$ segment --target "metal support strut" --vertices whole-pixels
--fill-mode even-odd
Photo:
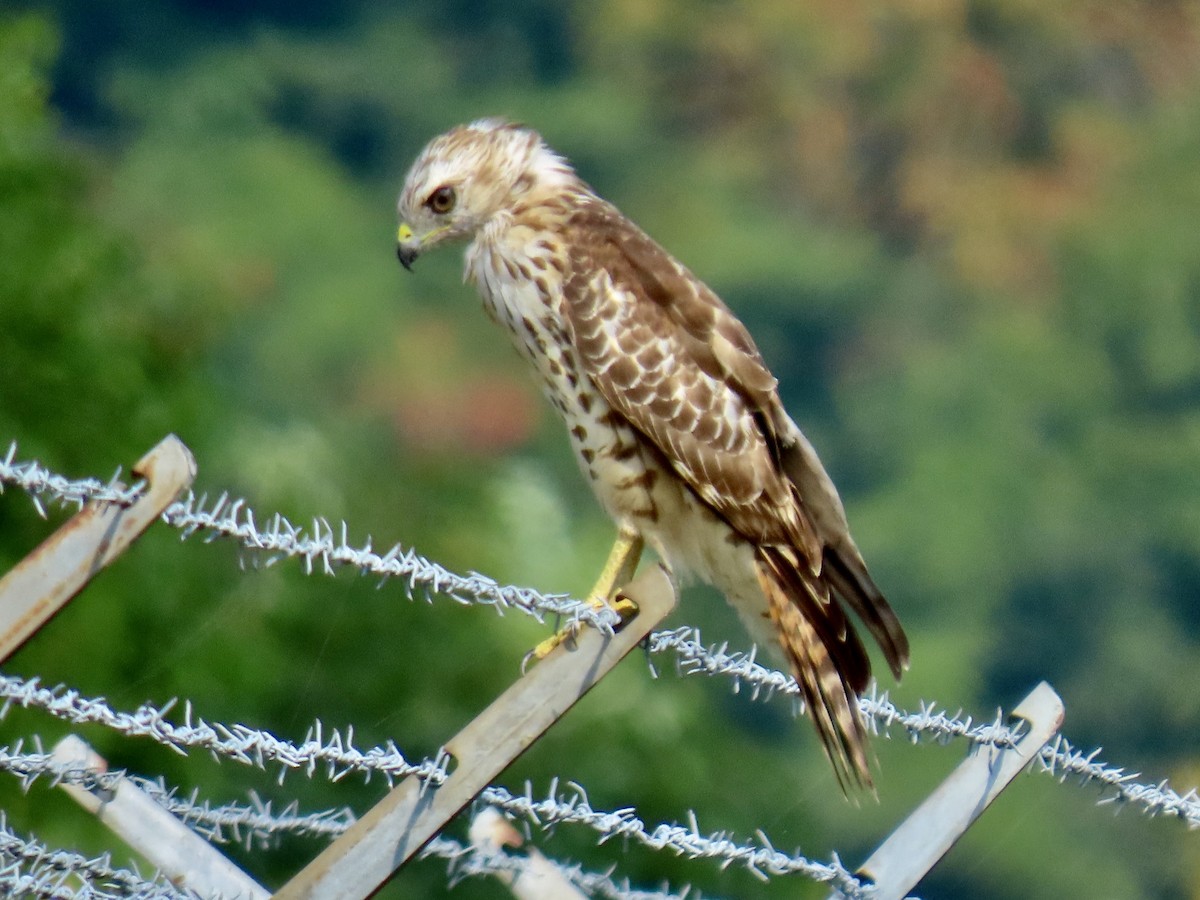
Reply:
[[[168,435],[133,467],[133,473],[149,482],[146,490],[129,507],[110,502],[89,502],[0,580],[0,662],[4,661],[86,586],[97,573],[118,557],[192,482],[196,473],[195,461],[187,447],[175,435]]]
[[[409,776],[273,896],[278,900],[332,900],[367,897],[374,893],[455,815],[651,632],[675,605],[675,592],[661,567],[650,567],[621,592],[637,605],[639,612],[614,634],[605,634],[596,629],[583,629],[572,647],[561,643],[445,745],[456,764],[440,786]]]

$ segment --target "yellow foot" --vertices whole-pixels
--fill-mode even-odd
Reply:
[[[618,630],[637,613],[637,606],[633,601],[619,594],[619,589],[633,577],[644,545],[641,535],[629,528],[621,528],[599,578],[588,595],[588,603],[596,608],[611,607],[620,617],[620,622],[614,630]],[[521,668],[523,672],[531,661],[543,659],[558,646],[565,643],[572,645],[580,627],[578,623],[573,623],[540,643],[524,658]]]
[[[539,643],[523,658],[521,668],[523,673],[532,662],[543,660],[558,647],[564,644],[570,648],[574,647],[575,640],[582,626],[577,622],[573,622]],[[612,629],[617,632],[638,613],[638,606],[633,600],[620,594],[611,603],[600,601],[590,601],[591,605],[598,609],[607,606],[617,613],[621,620]]]

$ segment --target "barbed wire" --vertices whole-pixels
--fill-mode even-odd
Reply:
[[[122,471],[119,467],[107,483],[94,478],[73,480],[53,472],[34,460],[16,461],[17,445],[14,441],[0,462],[0,494],[6,484],[17,486],[28,493],[41,516],[48,515],[40,499],[49,498],[61,505],[81,507],[87,501],[107,502],[127,506],[134,502],[144,489],[144,483],[140,482],[126,488],[118,482]]]
[[[349,808],[300,814],[298,801],[292,801],[278,813],[272,811],[270,801],[264,801],[253,791],[248,805],[233,802],[216,805],[198,798],[198,791],[193,791],[190,797],[183,797],[178,789],[167,787],[161,778],[151,779],[135,775],[126,775],[129,781],[199,834],[214,843],[237,842],[249,849],[270,847],[283,834],[327,838],[334,838],[345,832],[357,819]],[[438,836],[420,851],[418,858],[438,857],[447,861],[451,887],[462,878],[505,873],[520,874],[529,868],[529,858],[464,844],[444,836]],[[590,894],[620,900],[681,900],[693,896],[689,887],[678,893],[666,888],[654,891],[635,890],[627,880],[616,882],[611,873],[588,873],[579,864],[547,860],[565,880]],[[76,770],[67,774],[85,781],[98,773],[91,770]]]
[[[32,742],[36,748],[31,752],[24,751],[24,740],[18,740],[14,746],[0,748],[0,771],[6,771],[17,778],[23,790],[27,792],[38,779],[48,779],[53,787],[61,783],[75,784],[90,790],[110,791],[121,777],[121,772],[103,772],[74,765],[64,765],[42,749],[40,739],[35,738]]]
[[[415,591],[446,594],[461,602],[519,609],[541,620],[547,612],[604,628],[616,623],[614,614],[558,594],[543,594],[530,588],[503,585],[477,572],[459,575],[397,543],[385,554],[374,553],[370,536],[361,547],[351,546],[345,521],[337,534],[325,518],[314,518],[311,534],[278,513],[258,517],[245,501],[222,494],[210,504],[205,495],[190,494],[166,509],[162,520],[181,531],[184,538],[203,532],[209,542],[225,537],[239,542],[245,550],[267,555],[267,566],[286,556],[302,559],[306,572],[331,574],[344,565],[385,580],[394,577],[405,579],[410,596]],[[730,652],[727,643],[704,646],[698,629],[687,626],[652,634],[647,644],[650,655],[673,652],[678,674],[731,677],[736,694],[748,685],[750,699],[769,699],[777,693],[799,700],[801,693],[793,676],[757,663],[757,649]],[[876,729],[901,726],[914,738],[929,736],[945,741],[961,736],[972,742],[1007,747],[1019,736],[998,713],[995,721],[978,725],[960,712],[950,716],[925,703],[915,712],[900,712],[873,685],[859,706]],[[0,486],[7,480],[65,503],[81,503],[87,499],[125,502],[128,498],[93,478],[74,481],[48,471],[35,461],[15,463],[15,442],[0,469]]]
[[[1064,737],[1060,735],[1042,749],[1037,759],[1040,771],[1056,777],[1063,782],[1074,776],[1083,784],[1096,784],[1113,792],[1100,798],[1098,804],[1125,803],[1139,807],[1141,812],[1151,817],[1162,815],[1179,818],[1191,829],[1200,828],[1200,798],[1195,787],[1181,795],[1171,787],[1166,778],[1156,783],[1140,782],[1141,772],[1127,772],[1125,768],[1109,765],[1098,760],[1100,747],[1086,753],[1078,750]]]
[[[278,813],[253,791],[248,804],[232,802],[217,805],[200,799],[198,789],[185,797],[178,788],[168,787],[161,777],[153,779],[119,770],[101,770],[58,759],[40,750],[25,754],[19,747],[0,749],[0,769],[17,776],[26,791],[39,778],[45,778],[52,787],[64,783],[109,790],[124,778],[211,843],[239,843],[249,850],[271,848],[283,834],[333,839],[346,831],[357,819],[349,808],[300,814],[298,801],[292,801]],[[448,861],[452,884],[464,877],[526,872],[530,859],[461,843],[441,835],[420,851],[419,858],[437,857]],[[0,830],[0,855],[33,860],[57,877],[64,873],[103,875],[111,870],[118,873],[124,886],[142,888],[145,883],[135,874],[113,869],[107,856],[92,861],[74,854],[46,851],[35,843],[12,836],[8,841]],[[701,900],[690,886],[676,892],[667,887],[651,891],[634,889],[626,879],[619,882],[612,878],[612,872],[590,873],[577,864],[543,858],[565,880],[591,895],[621,900]],[[544,829],[567,820],[550,800],[534,801],[531,795],[513,797],[501,789],[492,789],[490,796],[515,814],[523,812],[528,819],[542,813]],[[4,880],[0,876],[0,896],[11,896],[3,891]],[[576,802],[571,804],[577,815],[583,811]]]
[[[770,875],[802,874],[817,882],[835,884],[848,899],[865,897],[863,884],[843,866],[835,854],[828,865],[809,859],[797,852],[789,854],[776,850],[762,830],[756,832],[757,843],[739,843],[726,832],[701,833],[694,811],[687,811],[688,826],[673,823],[648,826],[631,807],[608,812],[593,810],[583,787],[573,782],[566,782],[566,790],[559,790],[560,779],[553,778],[545,799],[535,799],[530,783],[526,783],[524,794],[515,795],[502,787],[490,786],[479,794],[480,801],[527,820],[545,830],[559,824],[583,824],[601,833],[601,844],[614,837],[628,838],[652,850],[668,850],[691,859],[716,859],[723,869],[737,863],[765,882]]]
[[[193,713],[190,701],[184,702],[184,721],[178,725],[165,716],[178,703],[173,699],[159,708],[144,704],[131,713],[114,711],[102,698],[88,698],[62,686],[50,689],[41,686],[38,678],[26,680],[15,676],[0,676],[0,718],[4,717],[12,705],[40,709],[57,718],[76,724],[99,724],[131,737],[147,737],[185,756],[187,748],[204,750],[265,770],[267,762],[279,764],[280,778],[290,770],[303,769],[310,777],[318,767],[325,766],[329,780],[336,781],[351,771],[363,772],[368,781],[372,774],[382,775],[390,786],[397,779],[412,775],[437,785],[445,781],[448,758],[445,753],[415,765],[408,762],[393,742],[363,751],[354,746],[352,726],[343,733],[333,729],[326,740],[323,723],[315,722],[300,745],[277,738],[271,733],[241,725],[211,724]]]
[[[5,703],[37,708],[76,724],[96,722],[131,736],[147,736],[176,750],[191,748],[207,750],[263,769],[270,763],[314,774],[323,764],[329,778],[336,780],[353,771],[382,774],[389,781],[410,773],[438,785],[445,779],[445,756],[410,764],[393,744],[362,751],[354,747],[352,733],[330,732],[326,740],[318,722],[300,746],[243,725],[212,724],[200,719],[194,725],[189,705],[182,726],[167,721],[163,711],[144,704],[131,714],[114,711],[101,700],[83,698],[74,690],[46,688],[11,676],[0,678],[0,695]],[[593,810],[582,787],[570,783],[568,792],[560,792],[556,780],[545,798],[535,797],[527,784],[525,795],[515,795],[501,787],[491,786],[481,796],[485,801],[545,829],[559,823],[583,824],[600,833],[602,842],[616,836],[628,837],[651,849],[666,849],[688,857],[716,859],[724,866],[737,864],[760,876],[798,872],[816,880],[835,884],[852,897],[857,883],[836,857],[829,864],[813,861],[800,854],[781,854],[761,832],[758,843],[737,843],[724,833],[702,834],[693,813],[688,812],[689,828],[672,823],[650,827],[631,809],[608,812]],[[1130,803],[1151,814],[1170,814],[1183,820],[1191,827],[1200,826],[1200,804],[1194,792],[1182,796],[1165,784],[1138,783],[1135,775],[1097,761],[1097,753],[1081,754],[1063,739],[1042,751],[1040,770],[1113,789],[1111,798]],[[878,698],[870,698],[865,710],[877,712],[885,736],[890,723],[900,723],[911,739],[927,733],[936,740],[959,737],[979,743],[1012,741],[1014,733],[1000,725],[972,726],[971,721],[940,713],[931,704],[923,704],[919,713],[907,713]],[[55,771],[41,762],[7,750],[0,751],[0,762],[28,783],[38,771]]]
[[[265,555],[267,566],[286,556],[301,559],[308,574],[318,571],[331,575],[341,566],[386,579],[403,578],[408,596],[442,593],[462,603],[490,605],[499,611],[513,607],[540,620],[549,613],[606,630],[617,623],[616,613],[562,595],[544,594],[530,588],[503,585],[475,571],[462,576],[398,544],[382,555],[374,553],[370,536],[359,548],[350,543],[345,521],[337,534],[326,519],[315,518],[310,532],[296,526],[280,513],[260,518],[244,500],[223,493],[210,503],[205,495],[191,494],[168,507],[161,518],[181,532],[184,539],[201,532],[209,542],[225,537],[239,543],[244,550]],[[754,651],[729,653],[727,645],[703,646],[698,629],[685,627],[652,635],[647,646],[651,655],[673,651],[680,675],[718,675],[733,678],[735,693],[748,684],[752,700],[783,693],[803,708],[799,687],[792,676],[757,664]],[[936,734],[945,739],[962,736],[974,741],[1008,746],[1012,736],[999,720],[993,725],[974,726],[969,719],[964,725],[923,706],[919,713],[899,713],[884,696],[872,694],[859,702],[875,728],[899,724],[914,734]],[[15,463],[16,446],[14,442],[0,471],[0,486],[7,478],[25,489],[46,494],[60,502],[80,504],[87,499],[126,503],[129,497],[94,479],[74,481],[48,471],[36,461]]]
[[[410,600],[417,595],[428,601],[436,594],[464,603],[491,606],[499,613],[515,608],[542,622],[547,614],[610,632],[621,621],[614,611],[559,594],[545,594],[533,588],[503,584],[478,572],[458,574],[398,543],[383,553],[375,553],[370,535],[360,546],[351,545],[345,521],[336,531],[327,518],[315,517],[309,529],[296,525],[280,513],[258,517],[245,500],[224,493],[210,500],[207,494],[190,493],[164,510],[161,520],[180,531],[184,539],[200,533],[209,542],[224,538],[240,544],[243,551],[264,557],[267,567],[285,557],[301,559],[307,573],[335,574],[338,568],[348,568],[380,578],[380,584],[394,578],[403,582]],[[16,461],[17,445],[13,442],[0,466],[0,490],[8,483],[27,491],[41,515],[46,515],[41,499],[48,498],[62,505],[80,506],[89,500],[129,505],[145,488],[141,483],[122,489],[117,484],[120,469],[108,484],[93,478],[73,480],[52,472],[35,460]]]
[[[233,499],[223,494],[211,502],[203,495],[191,494],[165,509],[162,520],[181,531],[184,539],[201,532],[209,541],[225,537],[239,543],[244,551],[265,555],[267,566],[286,556],[301,559],[308,574],[318,571],[331,576],[342,566],[380,579],[380,584],[394,578],[403,581],[410,600],[416,595],[428,601],[435,595],[444,595],[460,603],[490,606],[502,614],[506,609],[516,609],[542,621],[548,613],[610,632],[621,619],[608,607],[597,607],[561,594],[545,594],[532,588],[506,585],[474,571],[462,576],[398,543],[382,554],[374,551],[371,536],[360,546],[351,545],[345,521],[337,531],[325,518],[315,518],[309,530],[295,525],[279,512],[260,520],[242,498]]]
[[[270,848],[282,834],[306,837],[333,838],[343,833],[357,819],[348,807],[300,814],[298,800],[289,801],[279,812],[274,811],[272,801],[263,799],[254,791],[249,792],[250,804],[230,803],[215,805],[201,799],[196,788],[187,797],[176,788],[168,787],[162,778],[153,779],[127,773],[128,781],[211,843],[238,843],[250,850]]]
[[[320,517],[306,530],[279,514],[260,518],[242,499],[190,495],[168,507],[161,518],[186,538],[199,534],[208,542],[227,538],[271,565],[283,558],[300,559],[306,573],[334,574],[345,566],[381,580],[402,579],[409,597],[443,595],[465,603],[519,610],[541,621],[548,613],[606,630],[616,623],[616,615],[565,596],[500,583],[479,573],[458,574],[398,544],[382,554],[374,552],[371,539],[353,546],[345,522],[337,529]],[[289,771],[302,771],[309,777],[322,770],[334,782],[350,773],[382,776],[389,784],[412,775],[434,786],[445,781],[449,758],[444,752],[415,764],[408,761],[392,742],[362,751],[354,746],[352,727],[344,733],[315,722],[299,745],[247,726],[210,723],[194,715],[190,702],[184,701],[182,725],[165,718],[177,704],[174,700],[158,708],[146,703],[132,713],[113,711],[102,698],[89,698],[63,687],[45,688],[36,680],[0,676],[1,718],[13,704],[36,708],[75,724],[96,723],[130,736],[145,736],[180,753],[200,749],[262,769],[278,764],[280,782]],[[834,856],[829,864],[778,851],[761,831],[754,842],[738,842],[724,832],[702,834],[692,811],[687,813],[688,824],[647,825],[632,808],[608,812],[593,810],[581,785],[553,780],[545,798],[535,798],[530,785],[519,795],[497,786],[486,788],[480,799],[543,829],[562,823],[583,824],[598,832],[600,843],[619,836],[652,849],[744,867],[760,878],[795,873],[835,885],[846,897],[863,897],[864,886]],[[1178,817],[1190,828],[1200,827],[1200,800],[1195,789],[1181,795],[1167,784],[1140,781],[1140,774],[1099,761],[1099,749],[1083,753],[1060,736],[1039,753],[1037,771],[1102,788],[1100,803],[1126,803],[1147,814]],[[137,784],[211,840],[231,832],[238,840],[267,840],[281,831],[331,836],[353,819],[348,809],[302,815],[292,803],[276,814],[267,801],[213,807],[144,779]],[[797,703],[800,691],[792,676],[759,663],[756,650],[730,651],[727,644],[704,645],[699,630],[687,626],[651,635],[647,655],[671,654],[680,676],[704,675],[730,678],[735,691],[755,700],[783,696]],[[1020,725],[1010,725],[1000,710],[993,719],[981,721],[922,702],[916,711],[901,710],[873,685],[859,705],[873,732],[888,735],[900,728],[912,742],[964,740],[976,745],[1011,746],[1021,737]],[[0,490],[11,484],[28,493],[40,514],[46,515],[44,500],[75,507],[89,501],[131,504],[145,488],[140,483],[126,489],[117,478],[69,480],[32,461],[17,461],[15,443],[0,462]],[[22,753],[20,746],[0,749],[0,768],[14,774],[26,788],[38,777],[90,779],[100,785],[101,773],[68,773],[42,753]],[[519,865],[519,858],[499,852],[488,854],[442,837],[432,853],[450,861],[451,877]],[[38,861],[36,873],[27,867],[36,856],[15,859],[29,871],[0,869],[0,892],[11,878],[25,878],[34,896],[74,896]],[[630,896],[628,886],[612,881],[610,871],[591,889],[603,896]],[[0,834],[0,855],[13,859],[7,848],[7,830]],[[94,861],[97,871],[107,871],[107,857]],[[88,871],[72,856],[74,871]]]
[[[504,585],[477,573],[460,576],[398,544],[383,555],[373,553],[369,536],[360,548],[351,545],[343,522],[338,536],[325,519],[315,518],[311,536],[279,514],[259,518],[245,502],[223,494],[213,503],[191,494],[166,510],[162,518],[186,537],[201,532],[211,541],[222,537],[237,540],[245,549],[267,555],[267,565],[285,556],[303,559],[306,571],[332,573],[340,566],[349,566],[367,574],[405,579],[409,592],[446,593],[462,602],[518,609],[541,620],[547,612],[601,627],[613,624],[586,603],[528,588]],[[687,626],[652,634],[647,645],[650,655],[673,653],[678,674],[720,676],[733,679],[735,693],[746,692],[751,699],[769,699],[778,693],[795,701],[800,693],[794,677],[756,662],[756,650],[730,652],[726,644],[703,645],[699,630]],[[1200,801],[1194,788],[1181,796],[1164,781],[1156,784],[1137,782],[1140,774],[1096,761],[1099,749],[1083,754],[1062,737],[1040,754],[1041,769],[1064,780],[1071,776],[1115,791],[1108,800],[1130,801],[1150,814],[1174,815],[1193,828],[1200,827]],[[859,705],[874,731],[889,734],[892,727],[901,727],[914,741],[928,737],[941,742],[961,737],[973,743],[1008,747],[1020,736],[999,710],[991,722],[978,723],[960,712],[950,715],[923,701],[916,712],[898,710],[873,684]],[[143,487],[116,488],[118,473],[107,483],[94,478],[73,480],[53,472],[36,461],[18,461],[15,442],[0,463],[0,490],[6,482],[25,490],[36,501],[42,496],[60,503],[79,505],[89,500],[129,504],[138,496]],[[334,731],[319,760],[290,746],[262,746],[252,734],[245,734],[246,751],[275,753],[284,766],[328,764],[333,772],[345,765],[355,768],[358,751],[352,749],[352,730],[344,740]],[[395,748],[374,748],[367,767],[391,778],[415,774]],[[318,722],[303,746],[320,743],[321,726]],[[204,740],[207,735],[189,733],[186,726],[179,739]]]
[[[189,798],[182,797],[177,789],[167,787],[162,780],[127,774],[130,781],[199,834],[214,843],[237,842],[251,849],[269,847],[283,834],[333,838],[345,832],[357,819],[349,808],[304,814],[298,813],[298,802],[293,801],[279,813],[272,812],[270,801],[264,801],[252,792],[250,804],[228,803],[215,805],[199,800],[195,790]],[[451,887],[463,878],[508,873],[518,875],[530,869],[530,858],[470,845],[442,835],[436,837],[419,852],[418,858],[440,858],[447,861]],[[604,873],[587,872],[581,865],[544,858],[563,879],[589,894],[619,900],[701,900],[688,886],[676,893],[668,887],[652,891],[634,889],[626,879],[619,882],[612,878],[612,870]],[[93,772],[85,770],[81,775],[84,779]]]
[[[0,869],[0,896],[12,897],[27,896],[46,898],[50,900],[166,900],[195,899],[194,894],[180,890],[158,876],[146,880],[138,872],[114,867],[108,853],[92,858],[68,851],[51,849],[34,840],[21,837],[9,829],[4,817],[0,814],[0,858],[6,862]],[[73,878],[80,880],[82,885],[74,887],[67,883]]]
[[[303,770],[311,777],[325,763],[328,778],[336,781],[351,771],[380,772],[391,781],[399,769],[393,758],[403,758],[392,744],[364,752],[354,749],[351,738],[333,732],[328,744],[310,738],[301,745],[290,744],[270,734],[238,725],[176,725],[166,720],[161,711],[144,704],[133,715],[112,710],[102,699],[83,699],[75,691],[16,684],[22,680],[11,676],[0,678],[0,695],[6,700],[0,718],[12,704],[39,709],[73,724],[98,723],[128,736],[146,736],[174,750],[201,749],[265,770],[268,762]],[[500,786],[488,786],[480,796],[483,801],[545,830],[559,824],[582,824],[600,833],[602,843],[619,835],[654,850],[668,850],[687,857],[717,860],[724,868],[737,863],[756,875],[802,873],[815,880],[838,884],[849,897],[858,897],[862,887],[836,858],[829,864],[812,861],[797,853],[789,855],[776,850],[762,831],[757,834],[758,843],[737,844],[725,831],[706,835],[700,833],[694,812],[688,811],[689,827],[672,823],[649,826],[630,808],[609,812],[593,810],[582,787],[569,781],[567,791],[559,791],[557,778],[544,798],[535,797],[529,784],[524,794],[515,794]],[[7,749],[0,752],[0,768],[11,767],[27,789],[41,774],[57,780],[89,778],[77,765],[65,765],[44,754],[25,754]],[[403,764],[427,785],[444,783],[446,755],[442,753],[417,765]],[[340,759],[330,761],[335,748]]]
[[[726,643],[707,645],[702,643],[699,629],[688,625],[671,630],[655,632],[649,638],[648,651],[651,655],[670,652],[675,655],[677,672],[682,676],[706,675],[732,678],[734,693],[741,693],[744,686],[749,686],[748,696],[752,700],[769,700],[777,694],[800,700],[801,692],[794,676],[756,662],[757,648],[730,652]],[[892,728],[899,727],[908,733],[913,741],[928,738],[944,743],[959,737],[973,743],[1007,748],[1013,746],[1020,736],[1020,729],[1006,724],[1003,712],[998,710],[995,719],[982,724],[960,711],[952,715],[938,709],[936,704],[921,702],[916,712],[903,711],[892,704],[886,692],[880,693],[873,681],[859,701],[860,710],[870,723],[873,733],[883,733],[889,737]]]

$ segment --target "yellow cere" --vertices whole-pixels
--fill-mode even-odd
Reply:
[[[410,226],[406,223],[401,223],[398,228],[397,237],[398,242],[403,242],[413,238],[413,232]]]

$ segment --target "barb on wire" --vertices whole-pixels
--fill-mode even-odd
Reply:
[[[94,788],[125,778],[203,837],[218,844],[234,840],[250,850],[268,848],[283,834],[331,838],[340,835],[354,823],[356,816],[347,808],[300,814],[298,801],[292,801],[279,811],[252,792],[249,804],[231,803],[216,805],[199,798],[197,790],[186,796],[160,778],[151,779],[117,770],[102,772],[59,760],[43,752],[22,753],[17,749],[0,748],[0,768],[18,776],[26,790],[39,777],[49,778],[52,784],[63,782]],[[439,837],[422,852],[422,856],[437,856],[449,861],[453,881],[460,877],[523,871],[528,865],[528,858],[495,853]],[[654,891],[635,890],[627,881],[614,881],[611,870],[605,873],[589,873],[577,864],[547,860],[570,882],[591,895],[623,900],[700,900],[688,887],[678,893],[666,888]],[[55,872],[71,871],[98,876],[112,868],[107,857],[86,861],[73,857],[61,857],[53,868]],[[7,842],[0,831],[0,854],[19,855],[24,859],[36,859],[42,847],[17,839]],[[566,808],[554,814],[551,800],[539,801],[538,808],[544,817],[549,813],[547,825],[569,820]],[[515,811],[528,816],[532,799],[517,797],[510,804]],[[571,800],[571,809],[576,816],[580,811],[577,801]],[[623,822],[629,823],[628,810],[620,814]],[[3,879],[0,875],[0,896],[10,896],[2,892]],[[12,854],[5,848],[15,848]]]
[[[681,676],[701,675],[729,677],[734,681],[733,690],[738,694],[745,687],[751,700],[767,700],[779,694],[802,703],[800,690],[793,676],[757,663],[757,647],[747,651],[729,651],[727,644],[704,645],[699,630],[689,625],[672,630],[656,632],[649,639],[649,653],[653,655],[670,652],[675,656],[676,670]],[[961,737],[972,743],[1009,747],[1019,739],[1019,731],[1005,724],[1003,713],[999,711],[992,722],[978,723],[961,712],[951,715],[939,710],[935,704],[922,703],[916,712],[902,711],[890,702],[887,693],[879,693],[873,682],[869,691],[859,699],[860,710],[872,725],[874,732],[889,736],[893,727],[903,728],[914,742],[926,738],[942,742]]]
[[[250,850],[267,848],[276,844],[280,836],[287,834],[310,837],[331,838],[342,834],[356,819],[349,807],[307,813],[299,813],[299,801],[293,800],[276,812],[270,800],[264,800],[252,790],[249,804],[231,803],[216,805],[200,798],[197,789],[185,796],[176,788],[166,786],[162,778],[152,779],[130,774],[129,781],[199,834],[214,843],[240,843]]]
[[[1182,819],[1190,829],[1200,828],[1200,796],[1195,788],[1182,795],[1173,789],[1165,779],[1157,783],[1139,782],[1140,774],[1098,760],[1100,749],[1085,753],[1074,748],[1068,740],[1060,735],[1050,744],[1043,748],[1038,758],[1041,771],[1056,777],[1063,782],[1072,777],[1078,778],[1081,784],[1096,784],[1112,793],[1100,797],[1099,804],[1127,803],[1140,807],[1142,812],[1150,816],[1164,815]]]
[[[461,603],[491,606],[501,613],[510,608],[522,611],[541,621],[549,613],[611,632],[620,618],[609,608],[599,608],[560,594],[544,594],[532,588],[504,585],[479,573],[458,574],[397,543],[384,553],[375,553],[370,536],[361,546],[353,546],[348,537],[348,526],[343,522],[337,531],[328,520],[316,517],[307,531],[277,513],[262,520],[244,501],[223,494],[213,501],[191,494],[170,506],[163,514],[164,521],[181,531],[185,538],[200,532],[209,541],[224,537],[237,542],[246,550],[265,555],[268,566],[285,557],[301,559],[308,574],[318,571],[331,576],[341,566],[386,580],[394,577],[403,581],[410,599],[416,594],[428,600],[435,594],[445,595]]]
[[[409,597],[444,595],[465,604],[489,605],[501,613],[513,608],[542,621],[548,614],[610,632],[620,621],[616,613],[561,594],[546,594],[531,588],[504,584],[479,573],[458,574],[398,543],[383,553],[375,553],[370,536],[359,546],[352,545],[345,522],[336,530],[328,520],[317,516],[307,530],[278,513],[267,516],[257,515],[245,500],[222,493],[214,500],[191,492],[164,511],[162,519],[187,537],[201,533],[208,542],[223,538],[238,542],[245,551],[263,555],[268,566],[285,557],[301,559],[308,574],[316,572],[333,575],[338,568],[350,568],[385,581],[394,577],[404,582]],[[43,498],[78,506],[89,500],[131,504],[144,489],[144,482],[124,489],[117,482],[119,471],[107,485],[96,479],[70,480],[49,470],[36,461],[17,461],[15,441],[0,462],[0,492],[7,483],[26,491],[44,517]]]
[[[262,799],[252,790],[249,804],[232,803],[215,806],[200,798],[198,789],[186,796],[177,788],[167,786],[161,777],[153,779],[116,769],[97,770],[73,761],[58,759],[38,748],[32,752],[23,752],[23,741],[18,741],[12,748],[0,747],[0,771],[7,771],[19,780],[23,790],[28,791],[38,779],[46,779],[52,788],[64,783],[78,785],[90,791],[111,791],[124,778],[209,841],[216,843],[239,842],[251,850],[256,845],[265,849],[281,834],[323,837],[341,835],[355,819],[353,812],[347,807],[304,814],[298,813],[299,801],[293,800],[277,812],[271,801]]]
[[[446,779],[447,755],[413,765],[407,761],[393,742],[363,751],[354,746],[352,728],[343,733],[332,729],[327,740],[322,722],[314,723],[304,741],[298,745],[244,725],[211,724],[193,714],[190,701],[185,703],[183,724],[172,723],[166,716],[176,703],[172,700],[159,709],[145,703],[132,713],[115,711],[101,698],[87,698],[71,689],[42,687],[37,678],[27,680],[14,676],[0,676],[0,719],[13,705],[41,709],[59,719],[77,724],[99,724],[129,736],[147,737],[184,755],[188,749],[204,750],[264,770],[269,762],[280,765],[280,778],[289,770],[301,770],[310,776],[320,767],[324,767],[327,777],[336,781],[350,772],[381,775],[390,783],[411,775],[438,784]]]
[[[198,790],[185,797],[175,788],[168,788],[162,778],[152,779],[128,773],[121,769],[97,770],[72,761],[63,761],[42,750],[36,738],[34,752],[24,752],[22,740],[11,747],[0,747],[0,771],[7,771],[18,779],[23,790],[28,791],[39,778],[47,779],[51,787],[64,783],[78,785],[89,791],[111,791],[124,778],[211,842],[218,843],[236,842],[245,845],[248,850],[268,847],[282,833],[321,837],[340,835],[355,818],[348,807],[305,814],[298,813],[298,801],[292,801],[276,813],[270,800],[264,800],[251,790],[249,804],[228,804],[216,807],[198,799]]]
[[[123,774],[119,771],[107,771],[103,772],[54,759],[52,754],[44,752],[39,738],[33,740],[34,748],[33,752],[24,752],[24,741],[19,739],[12,747],[0,747],[0,771],[7,771],[18,779],[23,790],[28,791],[36,780],[46,777],[54,787],[61,783],[76,784],[88,790],[110,791]]]
[[[135,872],[114,867],[108,853],[92,859],[70,851],[52,850],[35,841],[21,837],[9,829],[6,821],[0,815],[0,857],[8,863],[0,867],[0,896],[32,896],[65,900],[77,897],[104,900],[111,898],[137,898],[143,900],[194,898],[194,894],[177,889],[158,876],[148,881]],[[72,875],[85,885],[77,891],[68,886],[67,881]]]
[[[13,441],[4,456],[0,458],[0,494],[6,485],[13,485],[28,493],[40,516],[46,517],[46,510],[42,503],[43,499],[52,500],[62,506],[82,507],[88,501],[115,503],[124,506],[130,506],[144,490],[144,482],[138,482],[127,488],[118,482],[122,470],[117,470],[107,483],[94,478],[72,480],[49,470],[35,460],[16,461],[17,444]]]
[[[599,832],[601,843],[615,837],[630,839],[652,850],[667,850],[692,859],[716,859],[723,868],[735,864],[740,865],[765,882],[772,875],[802,874],[815,881],[834,885],[848,898],[865,897],[863,884],[841,864],[836,854],[829,864],[812,861],[797,853],[789,854],[775,849],[763,832],[757,832],[758,843],[738,843],[727,832],[701,833],[694,811],[688,813],[689,825],[665,824],[649,827],[631,807],[608,812],[592,809],[583,786],[568,781],[565,791],[559,791],[559,780],[555,777],[545,798],[536,800],[528,783],[524,794],[516,795],[501,787],[493,786],[484,789],[479,796],[479,802],[496,807],[546,830],[560,823],[583,824]]]
[[[199,748],[264,770],[269,762],[280,765],[280,778],[288,771],[299,770],[311,777],[320,768],[334,781],[351,772],[382,775],[389,783],[412,774],[434,785],[444,782],[448,760],[445,754],[416,763],[409,762],[393,742],[364,750],[354,746],[352,728],[344,734],[315,723],[302,743],[295,744],[247,726],[210,723],[193,715],[190,703],[184,703],[184,724],[171,723],[166,717],[175,701],[158,708],[146,704],[131,713],[114,711],[101,699],[87,699],[72,689],[42,687],[37,679],[25,680],[15,676],[0,676],[0,718],[11,705],[39,708],[63,720],[78,724],[97,723],[131,736],[146,736],[181,753]],[[1097,761],[1098,751],[1084,755],[1060,738],[1050,756],[1043,750],[1043,771],[1064,776],[1077,776],[1082,783],[1093,783],[1117,791],[1117,797],[1152,815],[1169,815],[1182,819],[1191,827],[1200,827],[1200,798],[1194,790],[1181,795],[1165,783],[1141,783],[1122,769]],[[922,703],[917,713],[900,710],[883,696],[869,694],[862,699],[862,708],[887,734],[889,726],[901,726],[914,740],[927,736],[938,741],[960,738],[979,744],[1008,745],[1017,735],[1005,725],[1002,712],[992,723],[975,724],[970,717],[961,718],[936,711],[935,705]]]

